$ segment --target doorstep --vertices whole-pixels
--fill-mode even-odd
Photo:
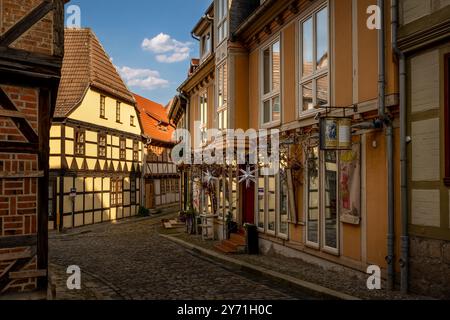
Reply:
[[[183,240],[174,235],[160,234],[161,237],[176,243],[194,252],[213,259],[222,263],[228,264],[247,272],[254,274],[261,275],[265,277],[287,285],[298,288],[322,299],[343,300],[360,300],[359,298],[340,292],[309,282],[284,274],[271,270],[243,261],[239,260],[228,255],[222,254],[216,251],[205,248]]]

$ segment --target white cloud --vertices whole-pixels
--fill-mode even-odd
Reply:
[[[191,42],[181,42],[174,39],[169,35],[162,33],[151,39],[145,38],[142,43],[142,48],[147,51],[149,51],[156,54],[156,61],[163,63],[171,63],[180,62],[185,60],[189,58],[190,53],[192,44]]]
[[[149,69],[136,69],[125,66],[116,68],[129,87],[136,87],[147,90],[153,90],[159,88],[164,88],[168,86],[170,82],[160,77],[160,72]]]

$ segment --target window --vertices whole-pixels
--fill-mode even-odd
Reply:
[[[161,180],[160,183],[160,194],[162,195],[166,194],[165,181],[166,180]]]
[[[218,68],[218,107],[217,111],[218,115],[218,130],[224,130],[228,129],[228,111],[227,107],[228,91],[227,64],[225,63]]]
[[[81,130],[76,130],[75,135],[75,155],[85,155],[85,132]]]
[[[137,199],[136,195],[137,193],[137,189],[136,184],[137,186],[136,180],[137,180],[135,176],[132,176],[130,179],[130,201],[131,205],[135,205],[137,203]]]
[[[445,176],[444,181],[446,186],[450,187],[450,54],[445,55],[444,71],[445,77],[444,81],[445,89],[444,93],[445,95],[445,154]]]
[[[101,95],[100,98],[100,118],[105,119],[106,119],[106,103],[105,99],[106,100],[105,96]]]
[[[116,103],[116,122],[120,123],[121,121],[121,104],[118,100]]]
[[[276,175],[264,176],[262,170],[260,170],[257,181],[257,197],[256,208],[257,212],[256,217],[257,225],[260,231],[281,238],[286,239],[288,236],[288,219],[289,213],[287,197],[287,185],[286,181],[283,177],[282,171]]]
[[[134,128],[135,124],[135,117],[131,115],[130,118],[130,126],[133,126]]]
[[[211,34],[209,31],[208,33],[202,36],[201,39],[201,57],[203,58],[211,52]]]
[[[117,179],[111,179],[111,207],[120,206],[123,204],[123,180],[119,178]]]
[[[262,104],[262,124],[268,124],[280,121],[281,110],[280,103],[281,58],[280,51],[280,40],[275,41],[262,50]]]
[[[137,162],[138,160],[139,162],[139,142],[137,141],[133,141],[133,161]]]
[[[228,15],[228,0],[218,0],[218,22],[217,26],[218,30],[218,43],[221,43],[228,35],[228,23],[227,19]]]
[[[338,249],[338,166],[338,155],[336,151],[330,151],[320,152],[318,147],[309,149],[307,157],[306,194],[305,204],[306,202],[307,226],[307,244],[318,249],[324,249],[335,253]],[[323,161],[320,160],[323,156]]]
[[[278,233],[287,237],[288,233],[289,208],[288,189],[287,172],[285,171],[280,171],[279,187],[280,207],[279,209],[280,211],[277,222],[278,226]]]
[[[99,134],[98,137],[98,157],[101,158],[106,158],[107,154],[107,138],[106,134]]]
[[[119,148],[120,148],[119,154],[120,160],[126,160],[126,140],[125,138],[121,138],[120,140],[120,144]]]
[[[300,53],[301,57],[300,70],[300,106],[302,112],[314,110],[318,107],[328,106],[329,102],[329,77],[328,73],[329,57],[329,35],[328,12],[328,8],[326,7],[314,13],[308,18],[300,22],[300,40],[301,48]]]
[[[260,174],[258,181],[258,215],[257,219],[258,221],[257,225],[259,229],[264,232],[271,234],[276,234],[276,217],[277,213],[276,202],[276,195],[277,190],[276,186],[277,176],[264,176]]]
[[[207,94],[205,91],[204,93],[200,95],[200,123],[201,139],[201,143],[204,144],[206,143],[208,139],[207,133],[208,127],[207,129],[208,117],[208,99]]]

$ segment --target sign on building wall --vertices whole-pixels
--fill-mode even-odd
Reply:
[[[321,150],[350,150],[352,145],[351,122],[351,118],[325,117],[320,119],[320,142]]]
[[[339,180],[340,186],[339,209],[340,209],[341,221],[344,223],[359,225],[361,220],[361,158],[360,160],[361,152],[361,147],[360,143],[354,143],[351,150],[341,152],[340,161]]]

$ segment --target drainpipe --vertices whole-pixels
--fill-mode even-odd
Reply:
[[[388,227],[387,244],[388,244],[386,261],[387,263],[387,284],[388,290],[392,291],[394,288],[394,280],[395,274],[394,263],[395,259],[394,246],[395,232],[394,191],[394,187],[393,138],[393,126],[391,118],[387,115],[386,110],[385,98],[386,96],[386,75],[385,70],[386,66],[385,47],[385,0],[378,0],[378,5],[380,9],[380,17],[381,27],[379,31],[378,42],[378,55],[379,67],[378,92],[379,114],[380,120],[384,122],[386,133],[387,162],[388,190]]]
[[[397,57],[399,62],[399,93],[400,115],[400,147],[401,169],[401,224],[402,228],[401,241],[401,257],[400,261],[401,271],[401,290],[405,295],[409,290],[409,234],[408,230],[409,220],[408,178],[407,147],[408,141],[407,132],[406,87],[406,58],[404,53],[398,48],[399,6],[398,0],[392,0],[391,6],[392,24],[392,46],[394,53]]]
[[[186,126],[186,130],[190,131],[191,130],[190,125],[190,100],[184,93],[184,92],[179,89],[178,88],[178,93],[180,97],[186,101],[185,120]],[[190,188],[188,184],[188,200],[187,198],[188,205],[188,209],[193,209],[193,183],[192,166],[191,164],[190,177]],[[186,150],[187,153],[188,151],[191,155],[191,150]],[[192,142],[191,140],[190,143]]]

